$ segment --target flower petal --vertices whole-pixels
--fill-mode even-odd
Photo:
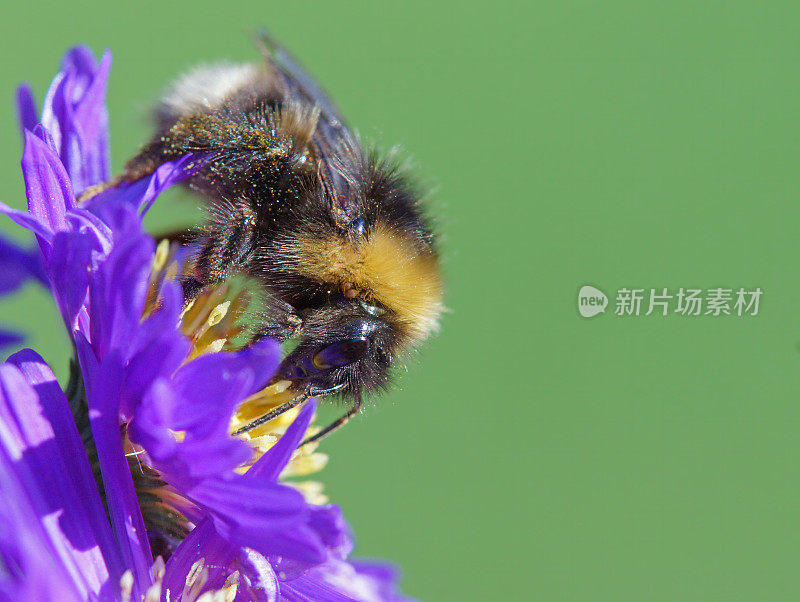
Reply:
[[[125,384],[120,402],[120,413],[126,421],[133,418],[144,396],[158,378],[171,376],[186,358],[190,348],[190,342],[177,331],[176,327],[183,304],[183,295],[179,284],[175,282],[166,282],[162,288],[160,307],[141,323],[128,343],[130,357],[125,373]]]
[[[23,336],[17,333],[5,330],[0,330],[0,349],[1,349],[10,345],[16,345],[20,343],[24,340]]]
[[[38,247],[26,249],[0,236],[0,295],[7,294],[16,290],[29,279],[35,279],[45,285],[49,285],[42,264]]]
[[[65,462],[71,466],[68,475],[73,482],[74,490],[81,493],[81,497],[85,499],[88,510],[88,520],[94,525],[92,531],[102,536],[100,543],[104,556],[110,565],[116,568],[116,574],[121,575],[121,561],[114,547],[112,534],[108,530],[108,522],[102,509],[102,502],[88,461],[83,443],[77,430],[71,410],[53,372],[43,359],[35,352],[29,349],[24,349],[8,358],[7,363],[17,367],[34,389],[42,403],[43,414],[49,423],[58,442],[59,451]]]
[[[353,541],[349,526],[343,516],[341,509],[333,503],[321,506],[310,506],[311,511],[309,524],[319,536],[326,547],[341,558],[346,558],[353,550]]]
[[[34,233],[39,237],[40,241],[44,241],[49,244],[52,239],[53,234],[48,225],[43,223],[36,217],[25,211],[21,211],[10,207],[4,203],[0,201],[0,213],[4,214],[12,220],[16,224]]]
[[[155,246],[153,240],[142,231],[140,225],[131,223],[132,227],[116,233],[117,240],[111,253],[95,268],[90,286],[90,301],[93,318],[91,322],[91,342],[97,356],[100,360],[112,349],[117,348],[122,354],[140,322],[146,296],[150,266]]]
[[[25,83],[17,87],[16,94],[16,106],[19,126],[24,140],[24,132],[28,130],[32,131],[39,122],[37,110],[32,88],[29,84]]]
[[[221,352],[203,355],[186,364],[175,373],[173,385],[180,401],[193,407],[176,407],[174,430],[189,430],[199,437],[204,432],[215,430],[221,426],[227,431],[231,414],[244,399],[262,388],[275,372],[280,362],[281,354],[280,345],[272,339],[262,339],[249,347],[235,353]]]
[[[90,186],[109,179],[108,134],[108,116],[105,104],[106,88],[112,60],[110,51],[105,51],[98,65],[95,62],[93,54],[87,47],[78,47],[67,55],[75,67],[76,78],[84,78],[87,86],[79,88],[80,98],[74,110],[75,127],[79,134],[84,153],[82,164],[84,166],[82,186]]]
[[[194,501],[211,510],[218,532],[228,539],[247,539],[260,537],[259,531],[275,531],[284,526],[297,522],[298,518],[306,509],[302,494],[287,486],[274,483],[255,483],[235,474],[226,479],[221,477],[204,479],[187,492]]]
[[[92,433],[103,480],[109,515],[125,565],[132,571],[134,592],[143,592],[153,583],[150,568],[152,558],[146,531],[121,438],[118,408],[123,368],[122,359],[116,351],[109,353],[99,362],[89,342],[81,332],[75,332],[76,348],[85,384]]]
[[[403,597],[396,588],[397,572],[392,566],[381,563],[353,563],[336,559],[332,559],[311,569],[298,578],[280,583],[280,602],[344,602],[348,601],[363,602],[414,602],[411,598]]]
[[[162,164],[148,177],[132,183],[123,183],[100,193],[85,202],[85,206],[107,220],[104,213],[111,208],[120,205],[126,205],[134,207],[143,214],[147,212],[158,196],[170,187],[184,180],[201,167],[205,163],[203,159],[194,154],[189,154],[175,161],[169,161]]]
[[[6,455],[5,474],[25,490],[25,501],[3,496],[3,506],[19,507],[27,504],[36,514],[39,524],[45,531],[53,562],[63,568],[77,590],[85,597],[98,593],[113,580],[115,588],[121,572],[121,564],[90,468],[66,400],[50,370],[38,356],[27,349],[12,357],[11,362],[0,366],[0,446]],[[4,485],[8,479],[0,479]]]
[[[176,395],[167,379],[161,377],[148,389],[129,426],[129,435],[132,440],[146,449],[152,465],[160,472],[165,480],[177,488],[185,491],[196,485],[199,480],[211,476],[233,474],[234,469],[249,459],[253,452],[243,441],[230,437],[226,431],[214,433],[203,439],[194,437],[177,442],[172,425],[175,421]]]
[[[55,147],[69,174],[77,195],[90,186],[109,179],[108,132],[108,117],[104,102],[107,81],[111,62],[111,55],[107,50],[98,66],[90,49],[79,45],[68,52],[62,62],[61,71],[53,81],[45,98],[42,116],[42,123],[52,135]]]
[[[77,329],[77,317],[84,305],[88,289],[93,243],[90,237],[78,235],[72,232],[59,232],[54,236],[50,261],[50,271],[53,276],[52,284],[56,292],[58,304],[62,312],[62,316],[71,331]]]
[[[208,572],[206,581],[199,593],[218,590],[231,575],[238,570],[240,578],[236,601],[241,602],[276,602],[278,593],[278,583],[277,578],[270,564],[265,557],[252,550],[244,550],[227,542],[217,534],[211,520],[207,519],[199,524],[187,537],[167,562],[162,583],[162,602],[167,602],[176,598],[175,594],[184,592],[187,576],[200,561]]]
[[[67,229],[66,210],[74,205],[74,197],[69,177],[59,158],[46,142],[32,132],[26,131],[22,165],[29,211],[31,215],[38,219],[48,230],[55,232]]]
[[[65,565],[58,553],[57,544],[61,544],[61,537],[54,543],[51,534],[43,526],[41,518],[35,510],[36,501],[41,495],[41,491],[31,471],[19,466],[4,447],[4,442],[0,442],[0,494],[4,502],[0,506],[0,566],[4,567],[0,575],[0,600],[63,600],[67,602],[79,602],[89,599],[89,592],[76,583],[69,567]]]
[[[246,473],[247,478],[262,481],[276,481],[290,459],[308,428],[316,409],[316,399],[311,397],[303,406],[295,419],[282,436]]]

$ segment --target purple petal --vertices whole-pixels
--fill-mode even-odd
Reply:
[[[67,230],[66,210],[74,205],[74,196],[69,178],[59,158],[42,139],[30,132],[26,132],[22,163],[22,167],[28,202],[29,212],[52,232]]]
[[[102,474],[108,509],[115,535],[125,564],[132,572],[134,579],[134,597],[144,591],[152,582],[150,567],[152,557],[148,539],[121,439],[118,410],[123,367],[118,352],[108,353],[102,363],[98,362],[89,343],[79,331],[75,336],[76,347],[85,383],[91,428]]]
[[[228,543],[217,534],[210,519],[203,521],[191,532],[167,562],[162,587],[162,602],[166,602],[165,592],[183,593],[187,575],[195,563],[202,559],[209,572],[208,579],[201,591],[212,591],[221,587],[230,574],[236,571],[241,575],[236,601],[273,602],[277,600],[278,584],[277,579],[267,559],[252,550],[243,550]]]
[[[25,338],[20,334],[5,330],[0,330],[0,349],[12,345],[17,345],[21,343]]]
[[[145,398],[137,408],[128,428],[128,434],[131,440],[145,449],[155,467],[167,477],[169,472],[178,471],[185,467],[175,458],[180,444],[172,433],[170,428],[172,411],[174,404],[172,400],[173,394],[167,378],[159,378],[150,385],[145,393]]]
[[[187,338],[175,329],[183,303],[183,295],[179,284],[175,282],[165,282],[161,292],[161,307],[142,322],[129,342],[130,359],[125,374],[125,384],[120,402],[120,414],[127,420],[133,417],[146,392],[158,378],[171,376],[178,368],[188,355],[191,345]]]
[[[90,287],[90,301],[92,309],[91,340],[96,356],[101,359],[113,348],[125,350],[140,322],[146,296],[151,259],[154,251],[154,241],[140,230],[125,233],[116,244],[112,252],[95,270]]]
[[[153,465],[171,485],[185,491],[196,485],[199,480],[205,477],[223,474],[233,474],[233,470],[251,457],[252,451],[243,441],[230,437],[226,430],[210,435],[206,439],[186,438],[181,442],[175,441],[173,425],[175,421],[176,395],[167,379],[162,377],[154,383],[146,393],[129,426],[129,434],[132,440],[146,449]]]
[[[73,94],[69,99],[73,104],[78,102],[91,82],[91,78],[97,68],[97,64],[92,51],[88,46],[82,45],[78,45],[68,50],[62,58],[61,63],[60,70],[73,75],[75,84],[72,90]]]
[[[223,352],[203,355],[180,368],[175,374],[173,385],[179,400],[183,400],[186,405],[175,409],[176,422],[172,429],[191,431],[190,435],[200,437],[204,434],[221,428],[227,430],[231,414],[244,399],[263,387],[272,376],[279,365],[281,354],[279,343],[264,338],[247,349],[234,353]]]
[[[346,558],[353,550],[353,541],[350,529],[339,507],[332,504],[320,506],[310,506],[310,514],[309,525],[318,535],[326,547],[341,558]]]
[[[356,564],[336,559],[332,559],[311,569],[298,578],[280,584],[280,602],[342,602],[346,601],[367,602],[412,602],[411,598],[404,597],[397,590],[396,583],[397,573],[387,565],[362,563]]]
[[[308,428],[316,409],[316,399],[312,398],[304,404],[296,418],[283,435],[246,473],[247,478],[270,481],[276,481],[290,459]]]
[[[52,239],[53,234],[48,225],[44,224],[37,218],[26,211],[21,211],[10,207],[4,203],[0,201],[0,212],[4,214],[18,225],[34,233],[42,240],[49,244]]]
[[[348,563],[355,569],[360,578],[365,579],[370,581],[374,589],[378,594],[380,600],[388,602],[414,602],[414,599],[400,594],[398,590],[398,584],[400,577],[400,572],[396,566],[382,561],[368,560],[350,560]]]
[[[60,232],[56,234],[53,240],[50,266],[50,271],[53,276],[52,284],[57,294],[58,303],[61,310],[62,316],[70,331],[77,330],[77,317],[84,304],[89,284],[89,277],[91,265],[91,255],[93,248],[93,242],[89,237],[77,235],[73,233]]]
[[[37,124],[32,131],[33,135],[37,137],[41,140],[46,143],[49,148],[55,153],[57,154],[57,148],[53,137],[51,132],[46,128],[40,124]]]
[[[6,470],[11,472],[27,494],[25,502],[4,497],[3,507],[27,505],[36,513],[49,541],[50,554],[38,549],[37,554],[47,554],[65,569],[77,590],[85,595],[100,592],[110,578],[119,578],[121,566],[111,539],[110,529],[105,519],[97,489],[91,477],[91,472],[65,398],[49,369],[34,353],[28,351],[15,355],[15,361],[24,367],[36,388],[32,388],[16,364],[0,365],[0,446],[6,455]],[[109,565],[113,567],[110,576]]]
[[[106,49],[98,66],[95,62],[93,54],[87,47],[79,47],[72,50],[65,58],[65,62],[70,61],[74,67],[75,75],[75,82],[72,92],[75,97],[74,102],[76,102],[75,117],[76,121],[81,127],[84,142],[90,145],[93,143],[107,119],[105,106],[105,96],[112,59],[110,51]],[[65,65],[65,70],[69,70],[69,66]]]
[[[52,134],[55,147],[69,174],[75,191],[79,193],[89,186],[107,180],[109,176],[108,135],[108,117],[104,102],[111,57],[109,52],[105,53],[99,65],[95,62],[92,52],[85,46],[73,48],[64,58],[61,71],[53,81],[45,99],[42,117],[42,123]]]
[[[253,386],[254,376],[250,370],[244,369],[235,354],[224,353],[220,352],[201,356],[183,366],[176,372],[173,383],[177,406],[174,413],[174,429],[191,431],[197,436],[226,427],[236,406],[247,397]]]
[[[368,576],[378,581],[388,584],[393,584],[400,580],[400,572],[396,566],[382,561],[357,559],[352,559],[348,561],[356,570],[361,575]]]
[[[208,436],[201,439],[193,438],[184,440],[176,451],[175,457],[171,459],[171,468],[164,464],[159,464],[165,472],[169,472],[167,481],[188,491],[194,481],[211,477],[226,474],[252,459],[252,449],[243,441],[230,437],[227,432],[220,432],[213,436]],[[179,471],[174,466],[181,466]]]
[[[328,559],[344,559],[352,551],[353,543],[349,527],[344,519],[338,506],[332,505],[320,506],[308,505],[309,517],[307,524],[328,551]],[[294,579],[303,574],[309,567],[298,562],[290,557],[280,556],[274,556],[270,558],[276,572],[280,575],[282,581]]]
[[[150,208],[156,199],[163,191],[187,178],[201,168],[207,161],[207,160],[195,154],[189,154],[174,162],[165,163],[158,167],[149,180],[147,189],[142,196],[139,205],[140,212],[144,215]]]
[[[336,561],[337,565],[331,564],[322,565],[324,569],[312,569],[293,579],[280,583],[280,602],[380,602],[380,600],[373,597],[366,597],[372,592],[349,593],[356,585],[357,577],[353,568],[345,575],[343,569],[337,564],[343,561]],[[345,581],[346,592],[335,582],[339,580]]]
[[[42,264],[38,247],[26,249],[12,242],[0,237],[0,295],[7,294],[16,290],[29,279],[35,279],[44,284],[49,286]]]
[[[212,512],[218,532],[228,540],[260,539],[260,532],[267,531],[271,532],[296,522],[306,509],[302,494],[287,486],[274,483],[258,483],[250,482],[235,473],[228,478],[219,477],[204,479],[186,493],[194,500]]]
[[[64,90],[67,84],[66,82],[67,76],[65,72],[61,71],[53,78],[46,94],[43,105],[41,119],[41,123],[51,135],[54,146],[54,150],[60,154],[62,143],[62,130],[61,123],[66,119],[65,115],[67,108]]]
[[[81,438],[77,430],[71,410],[51,369],[38,354],[29,349],[24,349],[9,357],[7,363],[16,366],[33,387],[42,402],[44,416],[50,424],[59,448],[60,455],[72,469],[64,472],[72,482],[74,490],[80,493],[86,504],[88,520],[92,525],[91,531],[98,535],[98,542],[105,558],[114,575],[120,575],[123,571],[120,557],[102,507],[102,503]]]
[[[89,597],[82,584],[76,584],[73,574],[60,558],[56,546],[62,542],[52,542],[52,535],[45,528],[35,510],[36,501],[41,495],[40,487],[36,484],[35,475],[17,463],[4,448],[4,443],[0,442],[0,495],[5,503],[0,504],[0,565],[4,569],[0,576],[0,600],[63,600],[67,602],[81,602]]]
[[[18,86],[16,93],[16,106],[19,126],[24,139],[24,132],[28,130],[32,131],[39,122],[37,109],[32,89],[29,84],[25,83]]]
[[[111,207],[122,204],[134,207],[144,214],[148,211],[157,197],[167,189],[187,178],[204,164],[204,160],[193,154],[189,154],[175,161],[166,162],[159,166],[150,176],[131,183],[124,183],[104,191],[93,197],[86,202],[87,207],[105,219],[104,211]]]
[[[68,213],[68,219],[71,229],[81,231],[92,236],[97,248],[103,256],[107,255],[112,249],[113,230],[105,223],[96,216],[90,212],[82,209],[74,209]]]
[[[82,77],[91,77],[85,90],[81,87],[84,82],[74,84],[73,94],[81,93],[72,115],[74,134],[77,138],[80,151],[79,160],[76,165],[70,165],[70,173],[77,172],[73,179],[77,179],[78,183],[74,185],[77,190],[82,191],[88,187],[108,180],[110,176],[110,163],[108,133],[108,116],[105,104],[106,87],[111,64],[111,54],[107,49],[98,65],[95,69],[93,56],[88,49],[84,49],[89,55],[85,66],[77,65],[76,79]]]

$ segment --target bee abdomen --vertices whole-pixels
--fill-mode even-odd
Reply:
[[[255,66],[250,64],[217,63],[208,65],[201,65],[176,80],[168,89],[162,98],[156,112],[156,116],[162,129],[168,129],[180,118],[217,109],[224,101],[243,89],[267,86],[264,73]]]

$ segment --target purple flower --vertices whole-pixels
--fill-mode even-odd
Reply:
[[[191,600],[204,591],[236,588],[235,600],[395,600],[394,575],[385,568],[346,562],[353,540],[337,506],[312,506],[299,491],[278,481],[314,416],[315,401],[307,402],[282,437],[245,472],[240,469],[253,459],[253,447],[230,435],[231,416],[247,398],[264,388],[280,362],[279,344],[265,339],[238,351],[206,353],[193,358],[191,341],[177,328],[184,310],[181,287],[174,278],[159,281],[155,301],[149,300],[155,243],[142,229],[142,216],[163,190],[187,177],[204,159],[190,156],[163,165],[147,179],[109,189],[80,205],[75,195],[109,179],[107,112],[103,101],[111,58],[107,51],[98,65],[86,47],[70,50],[46,97],[40,123],[29,87],[20,87],[17,97],[24,142],[22,167],[29,210],[21,212],[0,203],[0,211],[35,234],[38,248],[31,251],[0,240],[0,267],[11,266],[0,280],[0,294],[13,291],[30,277],[49,286],[75,347],[85,395],[86,432],[76,428],[75,413],[45,362],[31,350],[21,350],[0,367],[0,511],[0,593],[17,599],[108,600],[143,596]],[[189,531],[164,566],[154,561],[142,504],[125,446],[133,446]],[[88,435],[103,484],[100,493],[83,441]],[[15,335],[0,332],[1,345]]]

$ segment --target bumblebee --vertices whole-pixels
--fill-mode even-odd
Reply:
[[[151,141],[126,166],[120,181],[133,182],[149,175],[162,163],[192,154],[203,158],[202,165],[184,183],[204,200],[210,217],[203,226],[186,234],[185,241],[197,249],[191,273],[182,280],[187,301],[200,290],[240,273],[256,281],[264,292],[266,310],[257,335],[298,343],[284,359],[272,382],[290,380],[294,398],[236,432],[248,431],[313,396],[336,395],[348,401],[348,412],[304,443],[320,438],[345,423],[361,407],[363,394],[387,388],[393,363],[433,333],[442,308],[442,283],[434,237],[412,185],[394,163],[364,149],[324,92],[284,49],[265,34],[259,37],[264,64],[220,64],[200,67],[179,79],[164,96],[156,112],[157,130]]]

